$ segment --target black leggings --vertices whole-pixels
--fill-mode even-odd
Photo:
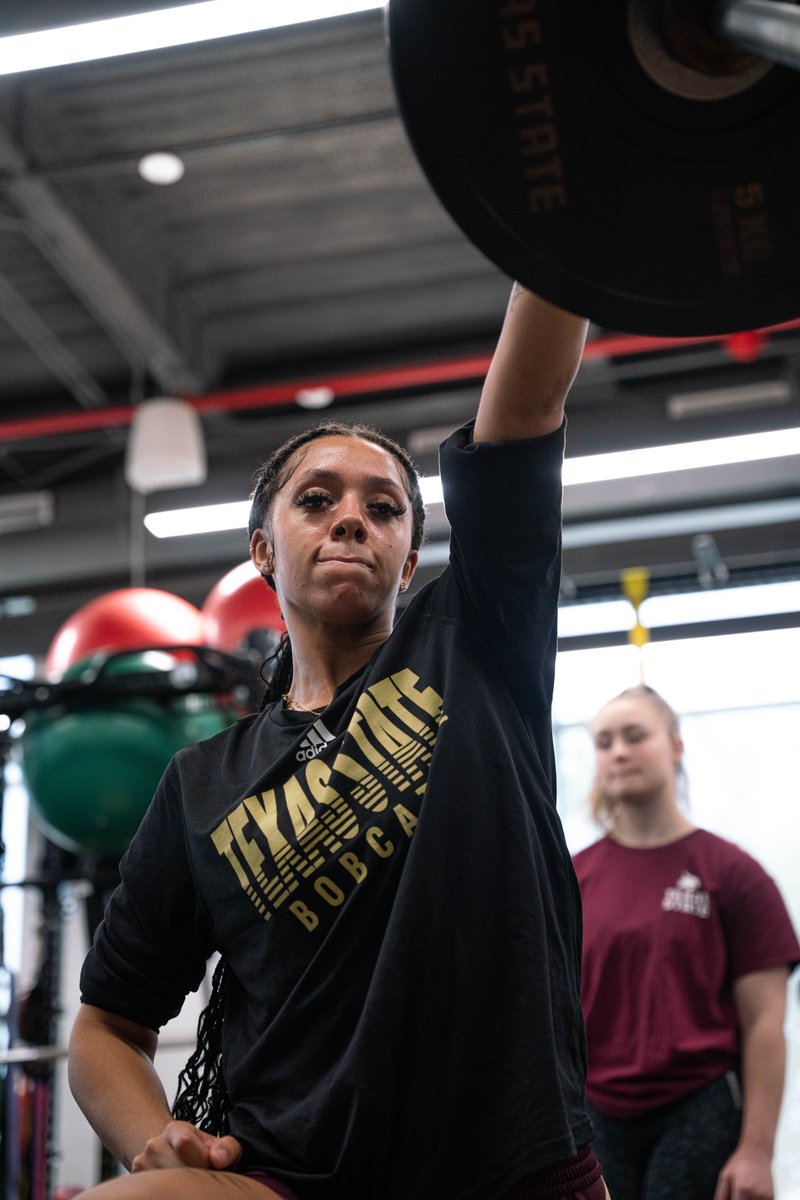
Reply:
[[[738,1143],[741,1123],[741,1088],[735,1073],[731,1071],[703,1089],[673,1104],[636,1118],[620,1119],[607,1116],[588,1106],[597,1135],[593,1148],[613,1200],[712,1200],[720,1171]]]

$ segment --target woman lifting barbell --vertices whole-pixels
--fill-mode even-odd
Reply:
[[[175,756],[121,867],[122,879],[82,972],[82,1007],[71,1038],[72,1089],[92,1125],[132,1174],[89,1190],[92,1200],[271,1195],[367,1200],[559,1196],[599,1200],[606,1194],[583,1105],[584,1043],[579,995],[580,899],[555,804],[550,717],[558,598],[563,404],[581,357],[587,323],[516,287],[474,421],[452,435],[440,450],[446,505],[453,532],[450,563],[439,579],[423,588],[394,625],[396,599],[415,574],[424,516],[415,470],[401,448],[364,427],[318,426],[276,451],[261,473],[253,496],[251,558],[278,594],[289,638],[261,712]],[[159,1027],[177,1012],[216,950],[222,957],[196,1054],[183,1078],[174,1120],[152,1065]]]

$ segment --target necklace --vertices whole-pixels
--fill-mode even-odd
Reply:
[[[308,713],[315,716],[319,716],[323,710],[322,708],[318,709],[309,708],[300,704],[290,697],[288,692],[282,695],[282,700],[286,708],[291,711],[299,711]]]

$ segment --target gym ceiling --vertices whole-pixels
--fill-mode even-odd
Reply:
[[[433,472],[439,438],[475,411],[479,385],[505,310],[510,279],[467,239],[442,205],[412,151],[393,88],[383,13],[372,11],[296,27],[0,78],[0,655],[44,652],[61,621],[93,596],[134,582],[175,592],[199,605],[220,576],[246,556],[245,534],[229,532],[161,540],[140,532],[143,512],[246,498],[254,469],[276,443],[322,415],[372,422],[408,445],[423,471]],[[620,571],[646,566],[654,592],[694,590],[707,567],[696,535],[710,535],[732,588],[747,581],[800,578],[800,455],[566,489],[565,597],[581,600],[620,595]],[[763,336],[723,335],[669,343],[596,324],[570,401],[569,456],[799,427],[800,324],[790,320]],[[133,408],[154,396],[185,396],[201,413],[210,469],[204,486],[133,496],[124,479],[124,455]],[[2,34],[156,7],[130,3],[25,0],[0,18]],[[186,174],[171,187],[147,183],[137,171],[141,157],[160,150],[180,155]],[[439,568],[446,524],[437,510],[422,578]],[[324,387],[335,396],[323,415],[300,406],[295,398]],[[656,244],[671,211],[666,194],[655,212],[641,215]],[[579,167],[584,174],[604,169],[596,147]],[[616,234],[613,255],[640,254]],[[590,236],[608,237],[600,214]]]

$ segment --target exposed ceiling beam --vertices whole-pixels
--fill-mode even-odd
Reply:
[[[5,321],[30,348],[37,358],[84,408],[97,409],[109,403],[109,398],[98,384],[2,273],[0,273],[0,315]]]
[[[29,174],[25,160],[5,130],[0,129],[0,168],[10,176],[1,184],[8,199],[25,221],[26,232],[43,256],[64,280],[111,339],[134,369],[143,370],[166,392],[196,392],[202,390],[202,382],[173,341],[161,328],[85,230],[63,205],[47,182]]]

